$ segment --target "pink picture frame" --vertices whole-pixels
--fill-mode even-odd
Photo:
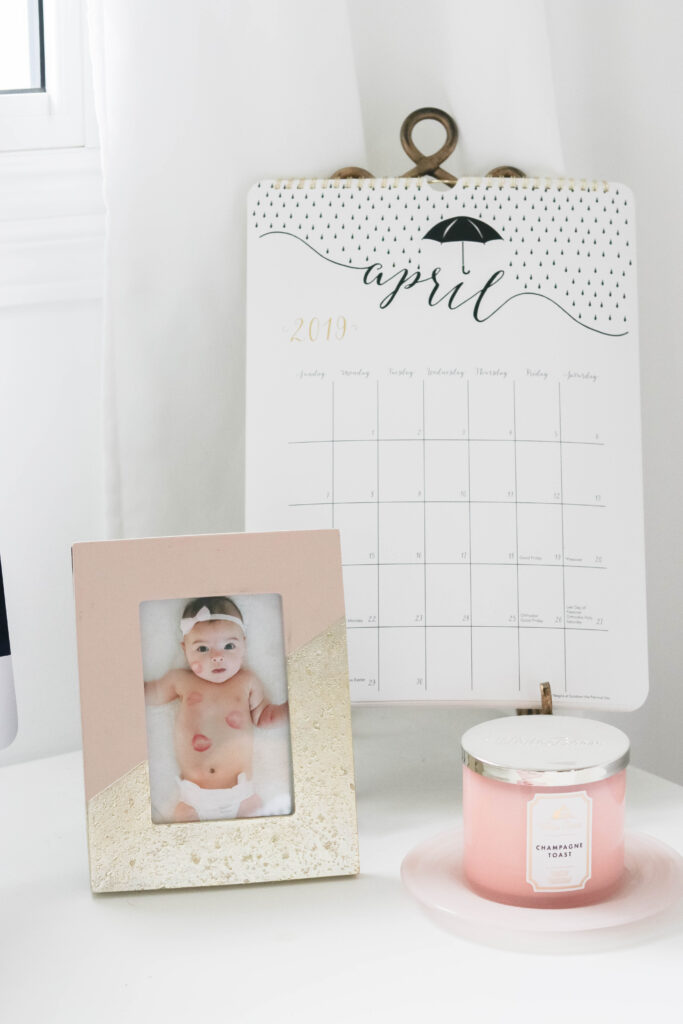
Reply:
[[[353,874],[359,870],[341,556],[338,530],[212,535],[81,543],[72,548],[75,593],[91,887],[96,892],[246,883]],[[184,599],[203,595],[280,595],[288,696],[293,806],[291,813],[221,820],[154,822],[152,815],[140,609],[146,602]]]

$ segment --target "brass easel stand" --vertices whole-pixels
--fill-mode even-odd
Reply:
[[[553,705],[551,687],[549,682],[540,683],[541,697],[541,708],[523,708],[517,709],[517,715],[526,715],[545,714],[552,715],[553,711]]]
[[[456,183],[457,179],[449,173],[441,168],[441,164],[454,152],[458,141],[459,133],[456,123],[452,117],[444,111],[433,107],[424,107],[416,110],[406,117],[400,129],[400,139],[403,149],[416,166],[399,176],[406,178],[429,176],[451,185]],[[412,137],[415,126],[422,120],[435,120],[443,126],[446,132],[446,142],[434,154],[424,155],[414,143]],[[347,166],[330,175],[334,179],[359,178],[375,178],[371,171],[355,166]],[[516,167],[501,165],[490,171],[485,177],[524,178],[525,174]]]

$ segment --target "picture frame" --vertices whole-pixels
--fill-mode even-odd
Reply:
[[[338,530],[211,535],[79,543],[72,550],[75,595],[91,888],[94,893],[263,882],[355,874],[359,871],[344,602]],[[177,699],[174,757],[181,766],[178,783],[196,779],[194,751],[216,740],[211,763],[220,773],[238,748],[227,725],[219,741],[185,729],[188,711],[183,695],[209,702],[212,723],[229,689],[243,701],[239,751],[243,751],[271,716],[280,724],[286,705],[270,699],[268,678],[260,685],[249,663],[266,657],[258,637],[280,606],[288,701],[292,806],[243,812],[243,802],[231,817],[205,817],[205,803],[213,806],[215,793],[200,782],[193,820],[178,819],[175,809],[153,820],[152,795],[156,765],[150,762],[154,731],[150,726],[150,694]],[[207,625],[221,636],[223,627],[245,642],[246,659],[230,682],[204,675],[188,653],[188,643],[195,635],[204,641]],[[174,665],[160,682],[149,680],[150,644],[149,607],[160,621],[174,619],[178,633],[168,644]],[[234,602],[227,614],[214,614],[213,598]],[[268,626],[269,651],[281,633]],[[242,752],[240,766],[250,775],[250,756]],[[200,610],[190,617],[177,609]],[[234,611],[241,604],[250,614]]]

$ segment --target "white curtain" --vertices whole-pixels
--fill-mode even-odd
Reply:
[[[245,205],[248,187],[259,178],[325,177],[347,163],[368,166],[378,177],[399,174],[411,165],[397,142],[402,118],[418,106],[441,105],[456,117],[462,135],[450,168],[458,174],[481,174],[502,163],[516,163],[532,176],[563,171],[544,9],[542,0],[430,1],[421,3],[283,0],[89,0],[89,18],[108,214],[105,332],[105,449],[108,531],[114,537],[237,530],[243,525]],[[422,131],[415,139],[428,152],[439,148],[443,135]]]

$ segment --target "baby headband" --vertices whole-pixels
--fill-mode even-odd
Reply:
[[[243,621],[238,617],[231,615],[211,612],[205,605],[192,618],[181,618],[180,627],[183,636],[187,635],[198,622],[202,622],[218,620],[223,620],[232,622],[240,626],[246,637],[246,630]]]

